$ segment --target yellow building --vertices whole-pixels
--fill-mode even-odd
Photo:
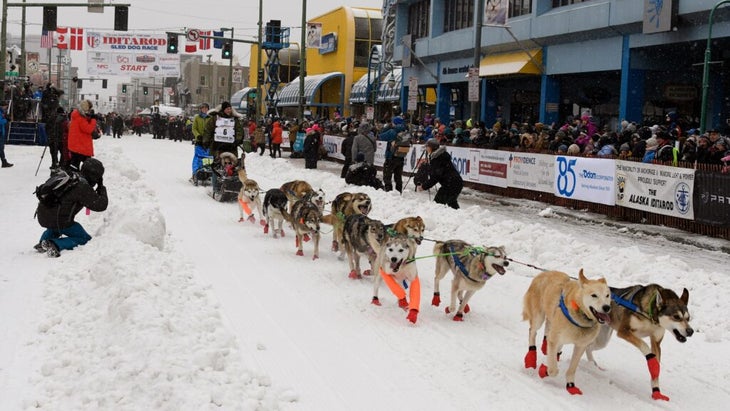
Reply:
[[[305,108],[314,117],[332,117],[336,108],[346,117],[350,114],[350,92],[353,84],[367,73],[368,60],[372,46],[381,44],[382,22],[381,10],[377,9],[343,6],[311,19],[307,23],[321,23],[321,49],[306,48],[306,74],[304,90]],[[279,89],[277,106],[282,116],[297,117],[300,103],[299,77]],[[250,84],[255,88],[257,81],[256,67],[258,54],[256,46],[252,46]]]

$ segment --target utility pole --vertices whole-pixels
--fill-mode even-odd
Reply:
[[[26,20],[26,8],[22,6],[22,20],[23,24],[21,26],[21,49],[19,57],[21,59],[19,65],[19,76],[26,76],[26,49],[25,45],[26,35],[26,24],[24,24]],[[26,3],[26,0],[23,0],[23,3]],[[7,20],[7,15],[5,15],[5,19]]]
[[[257,120],[261,118],[261,104],[263,100],[262,97],[262,84],[258,79],[258,75],[261,71],[262,67],[262,51],[263,13],[263,0],[259,0],[259,9],[258,32],[258,44],[257,49],[258,53],[257,64],[257,83],[256,106],[256,114],[255,116]]]
[[[474,55],[473,66],[477,69],[480,68],[481,56],[482,31],[484,11],[484,0],[477,0],[476,20],[475,31]],[[480,120],[480,101],[471,102],[471,110],[470,116],[473,124]]]
[[[305,93],[304,95],[306,72],[306,51],[307,47],[306,42],[306,16],[307,0],[302,0],[302,7],[300,53],[300,62],[299,85],[299,94],[300,98],[299,111],[299,121],[302,122],[304,118],[304,107],[306,102]]]
[[[0,58],[0,74],[5,78],[6,67],[7,49],[6,47],[7,39],[6,35],[7,31],[7,24],[8,0],[2,0],[2,20],[0,24],[1,35],[0,42],[0,55],[2,55],[2,58]],[[5,99],[4,92],[4,80],[3,83],[3,87],[0,87],[0,101]]]

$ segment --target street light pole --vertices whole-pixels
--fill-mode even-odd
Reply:
[[[232,74],[233,70],[232,69],[233,55],[231,55],[229,60],[228,75],[228,97],[226,100],[230,102],[231,97],[233,93],[232,85]],[[230,31],[231,33],[231,39],[235,38],[234,37],[234,28],[232,27],[230,28],[221,28],[221,31]]]
[[[256,103],[256,110],[255,117],[257,120],[261,118],[261,112],[262,92],[262,84],[258,79],[258,75],[261,71],[262,65],[262,50],[263,12],[262,14],[263,6],[263,0],[259,0],[259,9],[258,32],[258,44],[257,48],[258,54],[257,63],[256,82],[257,86]]]
[[[0,38],[0,55],[2,55],[2,58],[0,58],[0,73],[5,79],[7,53],[6,42],[7,24],[8,0],[2,0],[2,20],[0,24],[0,29],[2,33],[2,38]],[[4,100],[4,81],[3,83],[3,87],[0,88],[0,100]]]
[[[307,47],[306,42],[306,16],[307,0],[302,0],[302,13],[300,55],[299,92],[300,99],[299,110],[299,121],[302,122],[304,118],[304,108],[306,101],[304,93],[306,73],[306,51]]]
[[[708,27],[708,32],[707,43],[704,57],[703,74],[703,88],[701,106],[700,132],[701,136],[706,131],[707,109],[707,103],[709,92],[709,67],[711,55],[712,26],[715,12],[718,7],[724,4],[730,3],[730,0],[724,0],[717,3],[712,9],[709,16]]]
[[[480,67],[481,53],[482,31],[484,11],[484,0],[477,0],[477,5],[475,33],[474,53],[473,60],[473,66],[478,69]],[[472,120],[472,124],[476,124],[476,121],[480,120],[480,101],[471,101],[470,116]],[[476,93],[480,96],[482,94]]]

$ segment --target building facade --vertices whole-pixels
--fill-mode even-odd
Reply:
[[[395,38],[410,42],[399,41],[395,48],[395,58],[403,64],[404,91],[400,106],[406,109],[409,79],[418,83],[418,96],[436,95],[434,102],[419,96],[417,115],[428,109],[443,119],[470,117],[468,71],[474,66],[477,30],[481,31],[479,75],[479,116],[490,128],[497,119],[507,122],[557,124],[588,109],[602,125],[614,126],[621,120],[656,123],[672,110],[689,122],[697,124],[700,118],[703,87],[703,61],[707,42],[709,13],[718,0],[390,0],[384,0],[384,9],[395,7]],[[725,64],[730,63],[730,13],[726,10],[715,14],[712,31],[707,128],[726,127],[730,113],[730,81]],[[489,20],[500,17],[489,13],[506,4],[506,24],[486,24]],[[485,2],[488,11],[480,17],[478,7]],[[479,19],[484,23],[477,28]]]

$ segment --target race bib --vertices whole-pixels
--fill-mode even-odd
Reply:
[[[214,137],[214,141],[222,143],[235,143],[234,119],[230,118],[224,118],[218,117],[216,120],[216,125]]]

